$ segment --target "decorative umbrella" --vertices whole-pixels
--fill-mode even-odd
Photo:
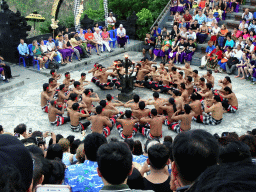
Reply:
[[[45,20],[45,18],[41,16],[41,15],[36,12],[38,11],[35,11],[24,18],[26,18],[26,20],[30,21],[34,21],[34,30],[35,28],[35,22],[44,22]]]

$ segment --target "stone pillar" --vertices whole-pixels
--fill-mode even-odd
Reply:
[[[108,12],[108,1],[107,0],[103,0],[104,5],[105,17],[105,25],[107,28],[107,24]]]
[[[4,1],[2,1],[0,15],[0,55],[4,57],[5,61],[16,63],[18,62],[18,53],[17,48],[19,44],[21,38],[25,40],[26,42],[26,37],[28,36],[27,31],[31,31],[31,26],[28,26],[27,23],[26,19],[22,16],[21,15],[19,11],[15,13],[10,10],[8,4]]]

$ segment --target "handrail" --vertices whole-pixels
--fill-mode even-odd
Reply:
[[[151,31],[152,29],[156,23],[160,21],[160,20],[164,14],[167,8],[170,7],[171,1],[173,0],[170,0],[167,4],[163,10],[159,15],[158,17],[150,28]]]

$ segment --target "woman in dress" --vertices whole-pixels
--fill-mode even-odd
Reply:
[[[178,50],[179,40],[178,42],[178,38],[177,35],[174,39],[174,41],[172,41],[171,52],[169,53],[169,57],[172,61],[172,64],[176,58],[176,54]]]
[[[44,41],[42,39],[38,41],[40,41],[40,49],[42,53],[42,55],[48,58],[47,60],[50,59],[48,60],[53,60],[53,59],[55,52],[56,51],[49,51],[46,45],[44,45]]]
[[[221,59],[218,63],[219,67],[220,67],[219,71],[221,72],[226,71],[226,65],[227,61],[231,58],[232,50],[230,47],[227,47],[226,51],[223,55],[223,59]]]
[[[224,41],[226,36],[228,32],[228,30],[224,24],[221,26],[221,29],[218,35],[219,35],[218,40],[218,44],[220,47],[224,47]]]
[[[180,64],[184,63],[184,58],[186,55],[186,44],[182,38],[179,43],[178,48],[176,55],[176,64]]]
[[[161,35],[158,35],[157,40],[156,38],[155,48],[153,52],[154,56],[154,57],[153,61],[155,62],[157,57],[162,57],[162,61],[163,61],[164,53],[161,49],[162,47],[162,40]]]
[[[72,58],[72,55],[74,51],[72,49],[68,49],[66,44],[64,40],[63,41],[63,36],[62,35],[58,37],[60,38],[56,41],[56,47],[61,54],[63,59],[64,64],[65,64],[69,63],[69,59]],[[70,61],[72,61],[71,59]]]
[[[78,49],[72,47],[71,43],[70,45],[68,34],[65,34],[64,37],[64,44],[65,44],[67,49],[70,49],[73,54],[74,51],[78,59],[78,61],[81,61],[80,53]],[[72,58],[71,61],[72,63]]]
[[[199,30],[198,37],[198,41],[200,44],[204,43],[205,39],[206,40],[208,36],[208,27],[206,26],[206,22],[204,21],[203,20],[202,25]]]
[[[217,45],[215,49],[210,53],[208,58],[207,61],[206,68],[208,69],[215,70],[213,71],[218,72],[218,66],[217,66],[219,61],[223,58],[223,53],[219,45]]]
[[[169,36],[166,36],[163,42],[162,43],[162,52],[164,53],[165,57],[165,61],[163,62],[167,62],[168,60],[168,56],[171,50],[172,41],[171,41]],[[163,61],[163,58],[162,59]]]
[[[170,8],[171,16],[175,14],[177,11],[179,0],[172,0],[170,6]]]
[[[33,40],[32,45],[32,50],[34,59],[39,61],[40,69],[40,70],[45,69],[44,65],[48,59],[45,55],[45,58],[43,55],[42,57],[42,52],[39,46],[38,45],[37,41],[35,40]]]
[[[122,24],[120,24],[118,29],[117,30],[117,40],[119,47],[124,47],[124,49],[127,41],[126,32],[126,31]]]

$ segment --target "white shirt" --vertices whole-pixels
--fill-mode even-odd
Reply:
[[[252,53],[254,50],[254,45],[252,43],[250,47],[250,52]]]
[[[191,33],[188,33],[187,38],[189,39],[196,40],[196,33],[194,31],[191,35]]]
[[[43,53],[47,52],[47,46],[45,45],[40,45],[41,49],[41,50]]]
[[[50,44],[49,40],[46,44],[47,46],[50,51],[54,49],[55,45],[56,44],[52,41]]]
[[[252,20],[253,19],[253,15],[250,11],[246,16],[244,12],[242,15],[242,19],[243,18],[247,20]]]
[[[122,28],[122,31],[119,27],[117,30],[117,35],[120,36],[125,36],[126,35],[126,31],[125,28]]]
[[[234,58],[235,57],[240,61],[241,60],[243,55],[243,52],[240,48],[239,52],[236,48],[234,51],[233,49],[234,54]]]
[[[98,33],[94,32],[93,34],[96,41],[102,41],[103,40],[100,34],[101,33]]]
[[[239,25],[239,29],[241,29],[248,28],[248,24],[246,22],[245,24],[241,23]]]
[[[219,30],[220,32],[220,27],[216,28],[217,27],[213,27],[212,30],[212,35],[216,34],[214,35],[218,34]]]
[[[245,45],[243,41],[241,42],[237,41],[235,45],[235,47],[236,49],[238,45],[240,45],[242,49],[243,49]]]
[[[108,25],[115,25],[115,23],[110,23],[117,20],[116,19],[116,18],[112,16],[112,18],[110,17],[107,18]]]

